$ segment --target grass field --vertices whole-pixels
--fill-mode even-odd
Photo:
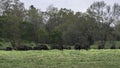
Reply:
[[[108,50],[91,50],[87,51],[83,50],[79,51],[75,50],[66,50],[62,51],[56,50],[40,51],[0,51],[0,68],[120,68],[120,50],[112,50],[106,49]]]

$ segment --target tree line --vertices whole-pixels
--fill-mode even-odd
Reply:
[[[34,7],[34,5],[32,5],[28,8],[30,9],[25,9],[24,4],[18,0],[0,0],[0,39],[4,40],[11,43],[13,49],[15,49],[17,45],[18,46],[22,45],[22,43],[26,41],[30,42],[34,42],[36,45],[43,44],[49,44],[59,46],[75,46],[76,49],[80,49],[82,48],[87,49],[97,41],[100,43],[98,48],[101,49],[105,47],[105,45],[106,41],[110,41],[112,45],[113,49],[115,45],[115,41],[119,41],[120,39],[120,15],[120,5],[116,3],[113,6],[109,5],[108,5],[103,1],[94,2],[86,11],[87,12],[74,12],[73,10],[65,8],[57,9],[59,8],[55,7],[52,5],[49,6],[46,11],[41,11],[41,10]]]

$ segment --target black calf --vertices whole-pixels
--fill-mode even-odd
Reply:
[[[104,49],[104,45],[98,45],[98,49]]]
[[[30,47],[26,45],[18,45],[20,46],[16,46],[16,50],[32,50],[32,47]]]
[[[77,43],[76,43],[74,48],[77,50],[83,49],[83,46],[81,44]]]
[[[7,52],[8,51],[11,51],[13,49],[10,47],[6,47]]]
[[[53,45],[52,44],[51,49],[54,49],[63,50],[63,46],[61,45]]]
[[[112,44],[111,49],[116,49],[115,45],[113,45]]]
[[[48,45],[38,45],[33,48],[35,50],[48,50],[50,49],[46,46]]]

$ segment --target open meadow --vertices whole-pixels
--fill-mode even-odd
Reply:
[[[27,51],[0,51],[0,68],[120,68],[120,50],[118,49],[112,50],[108,49],[104,50],[98,50],[92,49],[87,51],[85,50],[62,50],[64,51],[56,50],[50,50],[32,51],[33,50]]]
[[[120,0],[77,0],[73,1],[67,0],[0,0],[0,68],[120,68]]]

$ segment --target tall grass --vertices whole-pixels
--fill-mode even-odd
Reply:
[[[65,50],[61,51],[57,50],[39,51],[0,51],[0,68],[120,68],[120,50],[112,50],[108,49],[106,50],[88,50],[90,51],[82,50]]]

